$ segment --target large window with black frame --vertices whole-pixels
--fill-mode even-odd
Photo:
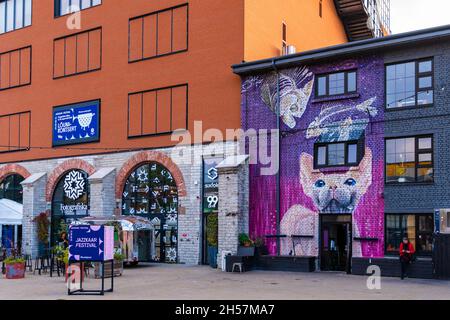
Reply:
[[[314,166],[315,168],[328,167],[351,166],[355,166],[359,164],[364,155],[364,144],[363,140],[355,140],[351,141],[332,143],[315,143],[315,149]]]
[[[432,183],[434,180],[433,157],[433,138],[430,134],[426,136],[396,138],[391,138],[386,140],[386,168],[385,172],[387,184],[418,183]]]
[[[429,106],[433,104],[434,100],[434,91],[433,58],[419,60],[401,63],[391,64],[386,66],[386,109],[396,109],[408,107],[425,106]]]
[[[21,175],[17,174],[11,174],[4,178],[0,183],[0,199],[7,199],[19,203],[23,203],[23,189],[21,183],[25,179]]]
[[[90,8],[96,6],[100,5],[102,2],[102,0],[55,0],[55,17],[63,16],[71,13]]]
[[[385,224],[386,234],[386,242],[385,246],[387,254],[393,254],[398,255],[400,244],[405,236],[407,237],[414,246],[414,247],[418,255],[429,255],[432,253],[432,249],[434,226],[433,214],[386,214],[386,220]]]
[[[32,0],[0,0],[0,34],[12,31],[26,27],[31,25],[32,15]]]
[[[151,162],[137,167],[130,175],[127,180],[123,191],[122,204],[122,211],[124,215],[134,215],[148,218],[152,223],[155,229],[155,249],[151,257],[147,257],[149,261],[172,263],[176,263],[178,258],[178,191],[175,179],[167,168],[160,164],[155,162]]]
[[[51,217],[51,244],[52,246],[58,243],[62,233],[66,231],[69,225],[74,221],[89,215],[89,207],[90,187],[87,173],[81,170],[74,169],[65,173],[59,180],[53,193]]]
[[[320,98],[324,97],[328,97],[356,93],[357,91],[357,70],[351,70],[349,71],[345,71],[318,75],[316,78],[316,97]]]

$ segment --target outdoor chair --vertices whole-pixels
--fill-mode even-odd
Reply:
[[[232,269],[232,273],[233,271],[234,273],[237,266],[239,272],[242,273],[243,271],[243,263],[239,262],[237,263],[233,263]]]
[[[31,256],[30,255],[26,255],[24,256],[25,260],[25,270],[29,270],[27,271],[31,272],[33,271],[33,261]]]
[[[50,257],[46,256],[40,256],[42,257],[37,257],[35,260],[33,273],[34,275],[37,270],[39,275],[44,274],[46,274],[49,270],[51,265],[50,261]]]

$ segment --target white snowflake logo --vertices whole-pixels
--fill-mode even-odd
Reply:
[[[176,262],[177,257],[177,253],[176,248],[172,247],[166,251],[166,258],[168,262]]]
[[[64,182],[64,191],[66,196],[70,199],[75,200],[81,197],[84,192],[85,188],[85,180],[81,172],[77,171],[70,171],[66,176]]]
[[[148,173],[144,170],[146,169],[141,169],[138,173],[138,178],[137,178],[139,182],[144,182],[148,181]]]

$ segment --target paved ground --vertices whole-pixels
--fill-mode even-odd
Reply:
[[[50,278],[47,274],[42,276],[27,274],[26,280],[12,280],[0,279],[0,300],[35,299],[167,299],[171,300],[188,299],[221,299],[225,300],[234,299],[265,299],[269,300],[288,299],[429,299],[450,299],[450,281],[407,279],[403,281],[395,278],[382,278],[382,290],[368,290],[366,285],[367,277],[346,275],[341,273],[301,273],[257,271],[241,274],[226,273],[203,266],[161,265],[150,264],[131,269],[125,269],[124,276],[116,278],[115,292],[102,297],[67,297],[64,278]],[[87,287],[94,287],[98,285],[94,279],[87,279]]]

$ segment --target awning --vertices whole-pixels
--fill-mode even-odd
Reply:
[[[19,203],[6,199],[0,199],[0,225],[22,225],[23,211],[23,205]]]

